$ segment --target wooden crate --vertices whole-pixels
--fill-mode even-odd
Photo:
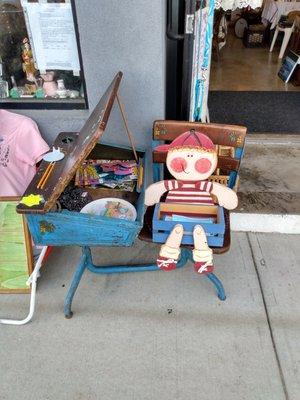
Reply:
[[[164,243],[176,224],[182,224],[184,228],[184,233],[182,243],[188,245],[193,245],[193,230],[196,225],[201,225],[206,233],[209,246],[222,247],[224,242],[225,225],[224,212],[224,208],[216,205],[207,206],[209,205],[191,205],[171,203],[160,203],[155,206],[153,217],[153,242]],[[202,216],[213,217],[216,219],[216,223],[205,223],[186,221],[181,222],[177,221],[166,221],[162,219],[162,215],[167,213],[170,214],[191,214],[191,216],[201,214]]]
[[[261,47],[264,45],[265,41],[265,26],[262,24],[258,25],[250,25],[248,29],[245,29],[243,39],[243,43],[245,47],[251,47],[249,48],[257,47]]]

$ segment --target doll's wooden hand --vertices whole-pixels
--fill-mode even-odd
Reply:
[[[166,187],[165,189],[164,181],[160,181],[151,185],[146,189],[145,194],[145,205],[150,206],[160,202],[160,199],[162,195],[166,192]]]
[[[212,192],[218,199],[218,201],[219,205],[229,210],[232,210],[236,208],[238,204],[238,199],[236,193],[231,189],[223,185],[217,183],[213,183],[213,187]]]

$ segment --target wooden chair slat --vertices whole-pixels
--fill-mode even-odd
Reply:
[[[214,124],[213,123],[207,124],[196,122],[177,121],[169,120],[158,120],[154,122],[153,129],[153,140],[171,141],[181,134],[191,129],[197,130],[207,135],[216,144],[242,148],[244,146],[245,138],[247,130],[246,127],[234,125]]]
[[[238,171],[240,163],[240,160],[229,157],[222,156],[218,156],[218,163],[217,167],[226,170],[233,171],[231,170]],[[165,163],[167,154],[166,152],[159,152],[153,151],[153,162],[158,163]]]

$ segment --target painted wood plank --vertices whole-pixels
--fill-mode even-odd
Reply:
[[[300,276],[300,254],[299,247],[300,239],[299,235],[264,234],[257,234],[251,233],[249,238],[253,251],[254,257],[258,270],[272,330],[273,336],[287,391],[289,400],[299,400],[300,392],[300,305],[299,298]]]
[[[161,212],[181,212],[197,214],[197,213],[206,214],[217,214],[218,207],[214,205],[206,205],[194,204],[172,203],[168,203],[164,202],[166,203],[160,203],[160,204],[159,208]]]
[[[238,171],[240,164],[240,160],[234,158],[223,156],[218,156],[218,162],[217,167],[222,169],[225,170],[233,170]],[[164,163],[166,162],[167,152],[159,152],[154,150],[153,153],[153,163]]]
[[[192,129],[198,130],[210,137],[215,144],[226,145],[236,147],[243,147],[247,130],[244,126],[217,124],[212,123],[206,124],[198,122],[192,122],[168,120],[158,120],[154,122],[153,131],[153,139],[156,140],[171,141],[181,134]]]
[[[109,218],[74,212],[64,211],[60,213],[47,213],[43,215],[35,214],[27,214],[27,219],[32,236],[36,244],[44,245],[61,246],[130,246],[132,245],[142,226],[142,223],[138,221],[129,221]]]
[[[220,234],[216,234],[218,235],[207,235],[207,242],[210,247],[222,247],[224,243],[224,235]],[[161,232],[153,231],[153,241],[157,243],[165,243],[169,235],[169,232]],[[184,234],[182,240],[182,244],[187,245],[193,245],[194,243],[192,232],[184,232]]]

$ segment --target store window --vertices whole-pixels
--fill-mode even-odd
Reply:
[[[0,0],[0,108],[28,108],[65,109],[78,109],[87,108],[87,101],[77,29],[75,7],[73,0]]]

